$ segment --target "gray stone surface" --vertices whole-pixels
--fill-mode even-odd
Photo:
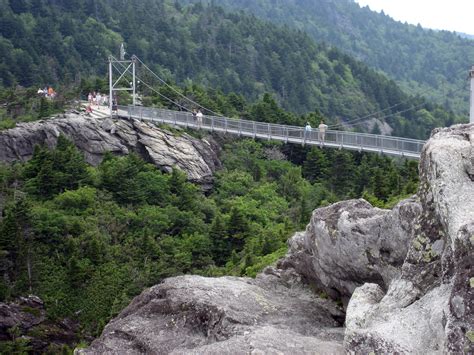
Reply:
[[[376,283],[387,289],[391,281],[401,275],[401,268],[410,244],[415,226],[415,221],[421,210],[419,202],[415,199],[406,200],[400,203],[392,211],[373,208],[366,200],[360,199],[340,202],[327,207],[315,210],[304,234],[296,234],[290,242],[290,249],[286,258],[279,263],[280,267],[292,267],[318,288],[322,290],[334,298],[342,298],[343,302],[347,303],[355,288],[366,282]]]
[[[473,160],[473,149],[474,125],[458,125],[450,128],[435,130],[423,150],[420,163],[420,188],[418,193],[422,210],[416,222],[414,235],[399,278],[391,283],[386,294],[374,285],[365,285],[355,290],[347,309],[345,345],[347,350],[358,352],[444,353],[474,353],[474,294],[472,284],[474,257],[474,183],[471,178],[469,167]]]
[[[386,294],[376,284],[365,284],[355,290],[347,309],[345,345],[347,349],[359,353],[381,352],[416,353],[425,354],[442,353],[445,346],[446,336],[445,338],[443,320],[448,308],[448,298],[450,291],[450,285],[445,285],[433,289],[418,300],[418,292],[411,283],[405,280],[398,280],[393,282],[389,290]]]
[[[60,134],[69,137],[84,154],[87,161],[93,165],[98,165],[107,151],[119,155],[124,155],[133,151],[139,154],[147,161],[168,172],[174,167],[178,167],[186,173],[190,181],[201,184],[205,190],[211,187],[213,179],[213,173],[220,165],[216,146],[211,139],[197,139],[183,132],[177,134],[158,128],[152,124],[135,120],[128,121],[124,120],[100,119],[72,113],[68,113],[57,118],[29,123],[20,123],[13,129],[0,131],[0,161],[6,162],[23,161],[31,159],[35,145],[45,145],[49,147],[54,147]]]
[[[195,276],[185,276],[167,279],[162,283],[147,290],[133,300],[131,304],[116,318],[107,325],[102,335],[86,350],[75,351],[79,354],[114,354],[118,353],[137,354],[141,353],[158,354],[277,354],[285,353],[304,354],[342,354],[342,328],[337,328],[340,324],[334,319],[340,319],[342,312],[333,302],[319,298],[308,289],[296,283],[285,282],[285,277],[277,276],[278,271],[270,270],[255,279],[230,277],[210,278]]]

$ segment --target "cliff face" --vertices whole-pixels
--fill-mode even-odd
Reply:
[[[164,129],[160,129],[151,124],[135,120],[130,121],[92,118],[73,113],[69,113],[57,118],[48,120],[29,123],[19,123],[15,129],[0,131],[0,161],[8,162],[28,160],[32,156],[35,145],[46,145],[50,147],[54,147],[60,134],[69,138],[84,154],[87,161],[93,165],[98,165],[107,151],[121,156],[134,151],[142,156],[145,160],[168,172],[174,167],[178,167],[186,173],[190,181],[200,184],[205,189],[209,189],[212,185],[214,171],[221,165],[217,155],[217,146],[210,140],[203,139],[199,140],[185,133],[174,134]]]
[[[424,149],[420,165],[420,189],[418,195],[402,202],[390,211],[374,208],[364,200],[346,201],[314,211],[306,231],[295,235],[290,241],[289,254],[274,267],[268,268],[254,280],[242,278],[207,278],[188,276],[168,279],[138,296],[123,312],[106,327],[101,337],[81,353],[92,354],[114,353],[125,348],[127,353],[220,353],[338,353],[342,351],[353,351],[357,353],[473,353],[473,304],[474,191],[473,162],[474,124],[435,131]],[[325,294],[343,301],[345,313],[332,301],[321,299]],[[345,328],[336,327],[345,321]]]
[[[474,261],[474,185],[472,172],[474,155],[474,125],[460,125],[449,128],[435,130],[424,148],[420,163],[420,187],[418,195],[422,209],[416,220],[407,255],[401,269],[401,276],[391,282],[386,292],[375,284],[366,284],[355,290],[347,308],[345,344],[347,349],[362,352],[370,351],[428,353],[472,353],[474,337],[474,273],[472,269]]]

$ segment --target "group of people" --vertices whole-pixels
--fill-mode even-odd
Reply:
[[[89,105],[95,105],[99,108],[102,105],[107,105],[108,103],[108,97],[105,95],[103,95],[99,92],[96,93],[95,91],[93,92],[89,92],[88,97],[88,101]]]
[[[201,128],[203,120],[203,114],[201,110],[202,109],[193,109],[192,113],[194,121],[199,129]]]
[[[56,91],[50,86],[45,86],[43,89],[39,88],[37,92],[37,94],[41,96],[51,100],[55,98],[57,95]]]
[[[322,119],[318,127],[318,139],[321,145],[324,145],[325,139],[325,134],[328,127],[324,122]],[[307,122],[304,132],[304,141],[305,141],[309,138],[311,134],[312,128],[309,122]]]

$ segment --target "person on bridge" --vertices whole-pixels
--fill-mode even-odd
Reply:
[[[304,144],[309,137],[310,139],[312,128],[309,122],[307,122],[305,127],[304,134]]]
[[[112,101],[112,115],[113,113],[117,114],[118,112],[118,104],[117,97],[114,97]]]
[[[325,134],[328,127],[324,122],[322,119],[318,127],[319,131],[318,134],[318,138],[321,145],[324,145],[325,139]]]
[[[194,108],[193,107],[192,114],[194,124],[197,124],[197,110]]]
[[[198,129],[201,129],[201,127],[203,120],[203,114],[201,110],[199,109],[196,115]]]

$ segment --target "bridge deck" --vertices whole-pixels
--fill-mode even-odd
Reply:
[[[292,126],[213,116],[204,116],[200,129],[238,135],[248,137],[277,140],[289,143],[316,145],[323,145],[327,147],[360,151],[372,152],[415,159],[419,159],[421,151],[425,141],[397,137],[341,131],[326,130],[324,144],[318,138],[318,129],[314,129],[310,132],[305,132],[303,127]],[[187,112],[144,107],[120,106],[118,112],[119,116],[197,129],[199,128],[197,123],[191,114]]]

